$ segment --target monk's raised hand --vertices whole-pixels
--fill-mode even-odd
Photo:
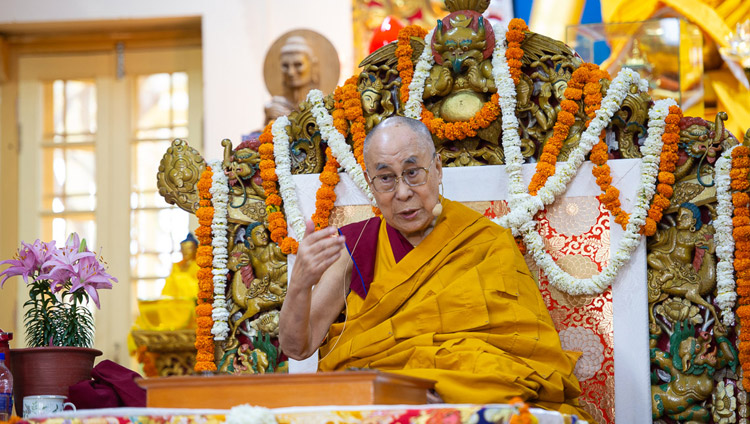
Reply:
[[[306,231],[304,239],[300,242],[294,267],[293,273],[301,279],[304,285],[311,287],[317,283],[325,271],[340,257],[342,249],[345,247],[344,236],[339,234],[335,227],[328,227],[318,231],[314,231],[314,225],[312,221],[306,220]]]

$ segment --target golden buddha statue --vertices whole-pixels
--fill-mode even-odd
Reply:
[[[196,257],[198,242],[192,234],[188,235],[180,244],[182,260],[172,265],[172,269],[159,298],[155,300],[138,300],[139,315],[134,325],[134,329],[145,330],[167,331],[195,328],[195,306],[198,290],[197,272],[199,268],[196,262]]]
[[[184,241],[180,242],[180,248],[182,256],[182,260],[173,264],[170,274],[166,279],[166,283],[161,293],[162,297],[166,297],[180,299],[196,299],[198,290],[197,273],[199,268],[196,262],[196,257],[198,242],[190,232]]]

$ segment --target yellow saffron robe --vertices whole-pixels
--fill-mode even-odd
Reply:
[[[347,319],[331,326],[326,343],[321,347],[319,369],[323,371],[342,370],[352,367],[369,368],[435,380],[437,391],[447,403],[503,403],[517,396],[537,406],[587,417],[578,407],[579,384],[572,372],[578,355],[563,351],[557,333],[541,295],[509,230],[496,225],[480,214],[458,203],[445,199],[443,214],[431,233],[398,263],[393,258],[384,220],[380,226],[374,279],[364,300],[352,291],[347,298]]]

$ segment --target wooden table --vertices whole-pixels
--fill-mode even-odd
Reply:
[[[182,376],[140,379],[135,381],[147,390],[147,407],[228,409],[244,403],[271,408],[298,406],[400,404],[427,404],[426,391],[434,387],[435,381],[377,371],[362,371],[323,372],[300,374],[265,374],[242,376],[221,375],[217,376]]]

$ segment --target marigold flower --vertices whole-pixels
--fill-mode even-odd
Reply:
[[[212,291],[214,286],[212,278],[210,279],[199,280],[198,282],[198,286],[200,291],[208,292]],[[206,268],[199,268],[202,269],[208,269]]]
[[[655,234],[657,226],[656,227],[656,222],[651,218],[646,218],[646,221],[643,227],[642,231],[644,235],[649,236]]]
[[[657,187],[657,192],[666,198],[671,198],[673,194],[673,188],[671,185],[665,184],[658,184]]]
[[[584,85],[584,95],[586,96],[585,103],[592,104],[596,102],[590,100],[589,97],[598,94],[601,96],[600,90],[602,85],[597,82],[591,83],[591,82]]]
[[[207,362],[211,362],[214,360],[214,356],[212,353],[208,352],[199,351],[196,355],[196,362],[202,363]]]
[[[745,222],[749,223],[742,226],[733,228],[733,234],[736,239],[746,239],[750,238],[750,227],[746,226],[750,223],[750,218],[746,217],[738,217],[743,219]]]
[[[617,212],[615,212],[616,214],[615,222],[619,224],[624,228],[626,227],[629,221],[629,214],[626,213],[618,208]]]
[[[196,324],[198,327],[209,328],[213,326],[213,321],[210,316],[200,316],[196,318]]]
[[[282,242],[280,246],[281,249],[283,253],[288,254],[297,254],[298,244],[295,239],[289,238],[285,238]]]
[[[201,267],[207,267],[211,266],[212,262],[212,257],[200,256],[196,258],[196,264]]]
[[[211,330],[211,328],[199,327],[197,327],[195,331],[197,337],[203,336],[204,337],[209,337],[212,335]]]
[[[655,221],[656,222],[660,222],[663,216],[663,211],[658,208],[650,208],[648,211],[648,217]]]
[[[662,136],[662,141],[666,144],[674,144],[679,143],[679,135],[674,133],[665,132]]]
[[[213,277],[212,271],[210,269],[200,268],[197,273],[197,277],[199,280],[204,279],[212,279]]]
[[[205,303],[206,304],[201,304],[196,306],[196,315],[199,316],[211,316],[213,308],[211,304]]]
[[[734,263],[736,271],[737,270],[746,270],[750,269],[750,260],[746,259],[735,259]]]
[[[268,169],[260,170],[260,174],[261,178],[265,181],[278,181],[278,178],[275,171],[275,168],[271,169]]]
[[[746,180],[733,180],[730,184],[731,188],[735,190],[746,190],[750,187],[750,183]]]
[[[612,179],[611,175],[605,174],[603,174],[596,178],[596,182],[600,187],[607,186],[612,183]]]
[[[195,231],[196,238],[197,237],[206,236],[210,237],[212,233],[210,227],[199,226]]]
[[[197,295],[198,303],[198,304],[208,302],[212,302],[213,300],[213,290],[209,290],[211,291],[199,291]]]
[[[287,232],[285,228],[277,228],[271,232],[271,239],[278,244],[280,240],[282,240],[287,236]]]
[[[259,146],[258,150],[262,158],[265,156],[269,156],[273,157],[274,151],[273,143],[264,143]]]
[[[732,201],[735,208],[743,207],[747,207],[750,202],[750,195],[747,194],[749,193],[741,192],[735,192],[733,193],[732,194]]]
[[[675,183],[675,175],[669,172],[659,172],[658,177],[658,181],[665,184],[670,184],[670,185]]]
[[[506,57],[518,60],[521,60],[524,54],[523,50],[520,48],[510,48],[506,50]]]
[[[266,199],[266,205],[280,206],[282,204],[282,200],[280,196],[276,194],[269,194]]]
[[[565,99],[574,100],[580,100],[582,97],[583,91],[580,89],[574,88],[570,86],[568,86],[564,91],[563,95]]]

